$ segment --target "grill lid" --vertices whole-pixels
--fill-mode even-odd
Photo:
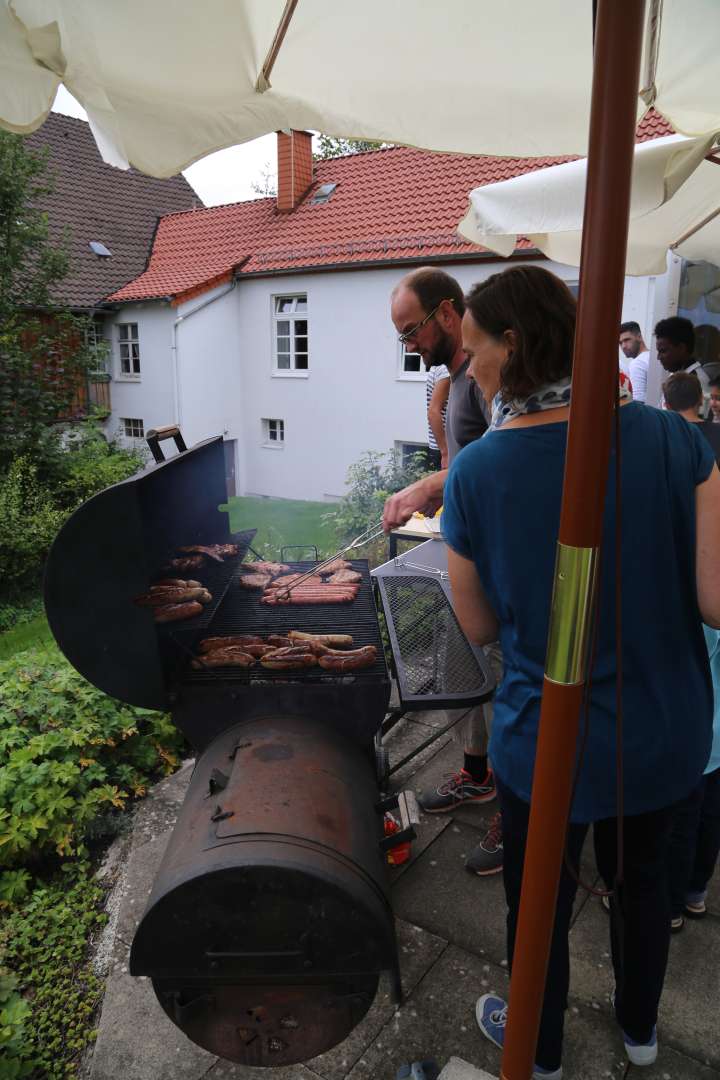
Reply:
[[[217,436],[103,491],[79,507],[64,524],[51,547],[46,566],[44,588],[46,615],[59,647],[76,669],[99,689],[134,706],[159,709],[168,707],[167,672],[178,661],[178,636],[156,627],[150,609],[137,607],[132,598],[145,592],[182,545],[241,542],[243,555],[255,532],[231,536],[228,514],[219,508],[227,502],[223,440]],[[169,629],[183,628],[183,637],[190,637],[208,623],[229,582],[235,561],[173,576],[194,578],[210,585],[214,601],[197,619],[168,625]]]

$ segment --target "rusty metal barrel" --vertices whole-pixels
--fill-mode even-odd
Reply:
[[[131,949],[130,973],[151,976],[156,994],[169,1017],[196,1043],[222,1058],[253,1066],[282,1066],[307,1060],[341,1042],[367,1011],[376,993],[380,972],[389,971],[395,993],[399,993],[397,950],[382,849],[383,822],[372,758],[343,736],[307,717],[269,716],[234,725],[215,738],[200,758]]]

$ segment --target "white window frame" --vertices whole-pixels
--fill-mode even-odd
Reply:
[[[271,296],[272,344],[272,376],[280,378],[309,378],[309,306],[307,293],[282,293]],[[306,334],[298,336],[305,336],[307,351],[304,355],[308,366],[304,368],[296,367],[296,335],[294,331],[294,325],[296,321],[304,321],[306,325]],[[288,339],[290,368],[279,368],[279,361],[278,340],[280,336]],[[293,301],[293,307],[291,311],[278,312],[279,301]],[[278,326],[280,322],[290,322],[289,335],[278,335]],[[297,311],[297,301],[303,301],[305,305],[305,311]]]
[[[264,448],[276,450],[280,450],[284,449],[285,441],[285,436],[284,419],[280,418],[261,418],[263,443],[262,444]]]
[[[139,324],[136,322],[115,322],[118,363],[116,379],[120,380],[136,382],[141,380],[141,358],[139,346]],[[123,366],[122,345],[132,346],[134,344],[137,348],[137,358],[138,372],[131,371],[129,372],[123,371]],[[135,327],[135,332],[134,336],[128,335],[125,339],[121,335],[121,329],[126,327]]]
[[[418,372],[406,371],[404,366],[405,362],[406,350],[405,346],[400,342],[397,343],[398,349],[397,358],[398,370],[397,379],[402,381],[417,382],[425,383],[427,375],[424,362],[420,356],[420,369]],[[407,355],[411,356],[420,355],[412,351],[407,351]]]
[[[141,418],[134,418],[120,417],[119,421],[122,426],[123,438],[130,440],[145,440],[144,420]],[[141,431],[128,431],[128,425],[139,425]]]

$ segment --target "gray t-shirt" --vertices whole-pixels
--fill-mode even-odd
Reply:
[[[452,374],[446,416],[446,434],[449,464],[463,447],[481,437],[487,429],[489,418],[487,407],[483,397],[475,381],[466,375],[470,361],[465,361],[459,369]]]

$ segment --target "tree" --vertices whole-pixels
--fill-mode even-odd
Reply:
[[[258,177],[251,182],[251,187],[255,195],[259,197],[274,197],[277,193],[277,173],[272,170],[270,163],[266,161]]]
[[[37,201],[51,190],[45,155],[27,150],[21,137],[0,131],[0,338],[0,474],[19,456],[38,461],[49,425],[69,410],[92,361],[85,343],[86,320],[75,317],[52,300],[52,293],[70,269],[66,246],[51,241],[47,216],[37,208]]]
[[[320,134],[314,156],[318,160],[324,160],[383,148],[389,145],[381,142],[355,139],[346,139]]]

